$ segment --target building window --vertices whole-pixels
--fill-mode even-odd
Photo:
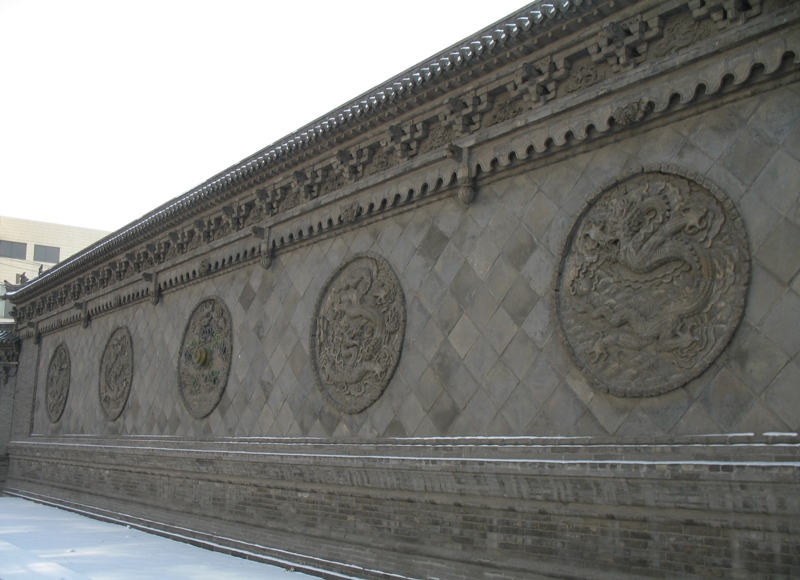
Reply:
[[[4,257],[21,260],[25,260],[26,256],[27,244],[25,243],[13,242],[0,240],[0,257]]]
[[[36,244],[34,247],[34,261],[50,263],[57,263],[59,260],[60,248],[41,245]]]
[[[4,299],[0,299],[0,318],[11,318],[11,313],[13,306],[10,301]],[[4,296],[6,292],[6,288],[4,284],[0,284],[0,297]]]

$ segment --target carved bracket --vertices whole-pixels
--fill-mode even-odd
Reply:
[[[662,19],[656,18],[647,21],[643,20],[641,15],[619,23],[612,22],[598,33],[596,43],[588,47],[593,62],[606,60],[614,72],[631,68],[645,60],[649,42],[661,36],[663,27]]]
[[[158,282],[158,272],[147,272],[143,274],[143,279],[151,285],[150,289],[151,301],[152,305],[157,305],[159,303],[160,295],[160,290]]]
[[[762,0],[689,0],[688,5],[692,12],[692,16],[697,20],[701,20],[705,18],[710,18],[720,30],[736,24],[744,23],[749,18],[760,15],[762,7]]]
[[[254,226],[251,230],[254,236],[261,239],[259,246],[260,264],[265,269],[269,269],[272,265],[274,254],[270,239],[271,231],[269,228],[265,228]]]
[[[83,328],[88,328],[90,320],[90,317],[88,305],[88,301],[82,302],[75,302],[73,307],[81,313],[81,324]]]

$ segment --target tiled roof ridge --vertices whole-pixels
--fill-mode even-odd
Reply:
[[[543,22],[584,3],[591,4],[591,0],[536,0],[478,32],[365,92],[347,103],[313,121],[217,174],[185,193],[168,201],[39,276],[18,290],[6,292],[9,298],[23,298],[45,284],[57,281],[88,265],[98,263],[102,257],[117,252],[134,237],[158,228],[166,221],[177,217],[218,193],[291,154],[332,131],[345,126],[351,121],[375,110],[384,102],[400,98],[412,87],[422,85],[445,72],[463,65],[474,58],[505,44],[509,40]]]

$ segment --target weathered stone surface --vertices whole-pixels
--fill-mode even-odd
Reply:
[[[565,246],[556,287],[558,318],[571,352],[598,389],[622,396],[656,395],[678,387],[700,374],[723,350],[741,320],[749,276],[749,252],[741,220],[729,200],[716,188],[667,171],[648,170],[634,173],[599,194],[577,220]]]
[[[231,366],[233,343],[230,314],[224,303],[219,298],[210,298],[201,302],[194,310],[186,326],[179,357],[178,368],[180,393],[186,408],[193,417],[200,419],[210,414],[220,401],[226,387]]]
[[[47,372],[45,398],[46,398],[46,411],[51,423],[55,423],[59,421],[65,409],[70,387],[71,375],[71,366],[69,353],[65,345],[61,344],[55,350],[51,357]]]
[[[316,308],[311,331],[310,351],[317,383],[330,402],[340,411],[351,414],[363,411],[381,396],[392,377],[399,361],[405,332],[406,312],[403,291],[391,267],[386,260],[374,253],[355,256],[337,270],[324,286]]]
[[[117,419],[122,412],[129,397],[133,376],[133,346],[129,330],[125,327],[120,327],[109,337],[108,342],[101,358],[99,377],[99,396],[101,405],[108,419],[112,421]]]

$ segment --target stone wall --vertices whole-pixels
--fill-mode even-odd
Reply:
[[[12,481],[7,491],[184,539],[251,557],[286,560],[317,575],[320,569],[357,578],[476,578],[793,577],[798,572],[798,509],[795,437],[717,437],[685,438],[672,445],[656,441],[620,444],[595,438],[541,439],[386,440],[378,444],[326,444],[316,440],[227,440],[224,446],[166,439],[126,440],[50,440],[13,443]]]
[[[14,293],[22,345],[14,395],[7,491],[253,557],[288,560],[324,576],[465,578],[630,576],[791,576],[800,573],[797,499],[800,410],[800,79],[800,6],[790,2],[641,2],[573,3],[543,19],[546,35],[508,36],[489,30],[475,41],[490,47],[463,76],[452,75],[405,105],[359,116],[326,141],[336,118],[303,132],[310,144],[285,143],[174,201]]]
[[[269,270],[254,262],[228,274],[202,279],[185,290],[165,293],[157,306],[145,301],[111,314],[94,318],[90,329],[71,328],[42,337],[33,434],[152,435],[199,437],[257,436],[374,437],[491,435],[496,436],[637,436],[796,431],[800,425],[798,350],[800,346],[800,305],[796,285],[800,257],[800,208],[796,193],[800,188],[800,151],[796,142],[800,119],[799,85],[791,84],[635,134],[486,184],[467,210],[452,196],[277,256]],[[553,279],[566,235],[584,203],[608,181],[640,166],[674,167],[720,187],[741,210],[752,254],[752,277],[743,322],[723,355],[686,387],[652,397],[619,397],[593,389],[567,351],[553,309]],[[314,309],[326,280],[351,257],[365,252],[384,257],[401,281],[407,309],[407,325],[400,364],[384,394],[368,410],[351,416],[329,405],[315,383],[309,350]],[[205,419],[192,418],[177,389],[177,362],[187,319],[203,298],[218,296],[230,310],[234,332],[232,369],[218,408]],[[114,329],[128,327],[134,353],[133,380],[125,413],[110,422],[101,408],[98,387],[101,354]],[[46,375],[53,351],[59,343],[67,345],[73,361],[70,392],[62,420],[51,424],[44,405]]]

